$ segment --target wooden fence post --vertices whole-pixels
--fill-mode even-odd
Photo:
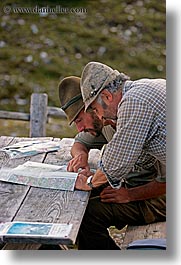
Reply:
[[[41,137],[46,136],[46,129],[47,113],[48,95],[46,94],[42,94],[34,93],[31,95],[30,114],[30,137]]]

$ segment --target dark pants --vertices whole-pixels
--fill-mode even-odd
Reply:
[[[114,226],[119,229],[123,228],[127,225],[144,225],[150,223],[162,221],[166,221],[166,197],[165,195],[158,198],[141,201],[132,202],[121,204],[102,203],[98,197],[91,197],[88,204],[81,226],[78,237],[78,250],[107,250],[120,249],[109,235],[108,229],[110,226]]]

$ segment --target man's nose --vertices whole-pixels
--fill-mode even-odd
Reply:
[[[84,131],[85,128],[84,128],[83,124],[78,124],[76,125],[78,132],[80,132]]]

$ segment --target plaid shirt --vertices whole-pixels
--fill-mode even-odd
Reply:
[[[102,156],[100,163],[100,167],[107,177],[109,182],[112,187],[119,188],[123,180],[129,172],[142,168],[146,169],[159,163],[165,166],[166,164],[166,80],[162,79],[142,79],[135,81],[126,81],[122,93],[122,99],[118,106],[117,119],[117,125],[116,132],[111,141],[107,144]]]

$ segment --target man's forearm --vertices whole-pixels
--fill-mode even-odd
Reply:
[[[84,145],[80,143],[76,142],[77,143],[74,143],[71,149],[71,153],[72,157],[75,157],[81,154],[82,155],[87,159],[88,159],[88,152],[89,152],[85,145]]]
[[[155,198],[162,195],[166,194],[166,183],[164,182],[165,183],[154,181],[153,181],[149,183],[148,184],[133,188],[128,189],[128,196],[130,201],[144,200],[147,199]]]
[[[88,151],[86,147],[82,144],[78,143],[74,143],[74,144],[71,149],[71,154],[73,158],[69,161],[67,168],[68,171],[74,172],[78,172],[79,169],[83,169],[86,170],[86,174],[90,172],[90,169],[88,163]]]

